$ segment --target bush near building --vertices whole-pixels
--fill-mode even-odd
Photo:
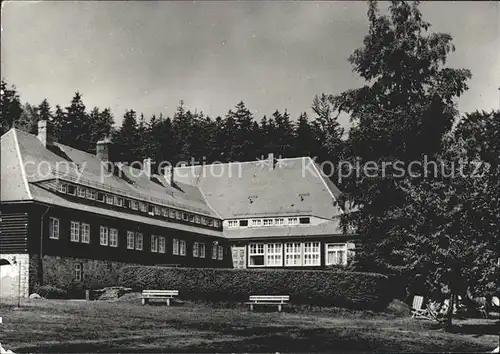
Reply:
[[[301,271],[277,269],[269,270],[189,268],[148,267],[144,266],[125,266],[119,270],[119,276],[120,284],[137,290],[152,289],[164,289],[179,290],[180,298],[188,300],[243,302],[248,300],[249,295],[290,295],[292,304],[304,304],[378,310],[384,309],[391,300],[391,288],[388,277],[380,274],[339,271],[327,271],[321,270]]]

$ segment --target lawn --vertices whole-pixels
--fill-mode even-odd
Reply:
[[[162,305],[141,306],[137,300],[126,302],[97,302],[50,300],[25,300],[19,310],[10,304],[0,304],[0,316],[4,318],[0,328],[0,342],[5,348],[18,352],[225,352],[400,352],[467,352],[490,351],[498,345],[499,326],[493,320],[457,320],[453,332],[444,332],[429,321],[398,317],[394,315],[336,309],[300,309],[287,313],[265,312],[250,312],[245,307],[226,308],[190,303],[169,307]]]

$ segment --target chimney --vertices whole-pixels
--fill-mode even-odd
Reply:
[[[167,182],[168,184],[169,182],[170,186],[174,186],[174,167],[172,166],[168,167],[167,167],[164,169],[165,173],[165,178]]]
[[[276,158],[275,160],[274,155],[273,153],[269,153],[268,156],[268,162],[269,168],[270,170],[274,170],[276,163]]]
[[[52,135],[52,127],[50,123],[46,120],[39,120],[38,123],[38,133],[37,137],[42,143],[46,148],[53,145],[54,139]]]
[[[111,143],[111,141],[107,137],[102,140],[98,141],[96,145],[96,155],[101,161],[105,162],[109,161],[109,151]]]
[[[143,170],[147,177],[150,179],[152,175],[151,172],[151,158],[147,158],[143,160]]]

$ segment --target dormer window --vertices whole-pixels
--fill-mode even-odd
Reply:
[[[208,219],[208,226],[213,226],[214,220],[212,219]]]
[[[200,224],[201,220],[200,222],[200,217],[201,216],[197,215],[195,217],[195,223]]]
[[[182,213],[182,220],[184,221],[188,221],[188,214],[186,213]]]
[[[168,209],[163,207],[161,210],[163,218],[164,217],[168,217]]]
[[[131,209],[134,210],[138,210],[138,202],[135,200],[131,200]]]
[[[279,226],[284,225],[284,219],[282,218],[276,218],[274,221],[275,225]]]
[[[71,195],[76,195],[76,189],[74,185],[68,185],[67,189],[67,193]]]
[[[176,214],[175,210],[171,209],[169,211],[169,217],[172,219],[174,219]]]
[[[95,200],[96,198],[96,193],[95,191],[90,189],[86,189],[85,193],[85,197],[88,199],[90,199]]]
[[[214,227],[218,227],[216,228],[220,227],[220,221],[219,220],[215,220],[214,223]]]
[[[239,221],[237,220],[229,220],[228,223],[228,227],[233,228],[238,227],[239,225]]]
[[[288,225],[297,225],[299,222],[298,218],[288,218]]]
[[[180,211],[176,211],[176,219],[181,220],[182,218],[182,213]]]
[[[273,219],[264,219],[263,221],[263,225],[266,226],[272,226],[273,224]]]
[[[82,187],[77,187],[77,193],[79,197],[85,198],[86,194],[86,189]]]
[[[190,214],[189,215],[189,220],[190,222],[194,222],[195,218],[194,215]]]
[[[97,200],[101,202],[105,202],[105,194],[100,192],[98,192],[97,195]]]
[[[310,224],[310,218],[308,217],[303,217],[299,219],[300,224]]]
[[[247,227],[248,225],[248,220],[240,220],[239,225],[241,227]]]
[[[114,197],[114,201],[115,205],[119,206],[120,207],[124,206],[123,205],[123,198],[119,197]]]
[[[114,204],[114,199],[113,195],[106,195],[106,203],[108,204],[112,204],[110,205]]]
[[[203,216],[202,215],[201,220],[202,225],[207,225],[207,218]]]
[[[262,226],[262,219],[252,219],[251,222],[252,222],[252,226],[259,227],[257,226]]]
[[[63,193],[67,193],[67,184],[65,183],[60,183],[59,186],[59,191]]]
[[[154,214],[157,215],[161,215],[161,211],[160,207],[156,206],[154,206]]]
[[[140,202],[139,203],[139,207],[140,211],[145,212],[147,212],[147,207],[146,203]]]

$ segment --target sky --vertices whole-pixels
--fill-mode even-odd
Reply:
[[[360,46],[368,29],[367,3],[342,1],[334,2],[222,1],[176,2],[164,1],[124,2],[2,1],[1,76],[18,89],[22,101],[37,104],[47,97],[51,105],[68,106],[76,90],[80,92],[87,107],[110,108],[119,124],[126,109],[133,109],[148,116],[154,113],[172,116],[181,99],[189,109],[201,111],[213,117],[223,116],[240,101],[244,101],[257,119],[286,108],[295,120],[302,111],[312,116],[311,103],[316,93],[336,94],[363,84],[346,58]],[[432,24],[431,31],[452,33],[456,50],[449,58],[447,66],[470,69],[474,77],[468,82],[469,90],[457,102],[461,114],[479,109],[489,110],[499,108],[500,101],[500,2],[427,2],[420,5],[424,18]],[[342,116],[341,123],[348,126],[348,119]]]

